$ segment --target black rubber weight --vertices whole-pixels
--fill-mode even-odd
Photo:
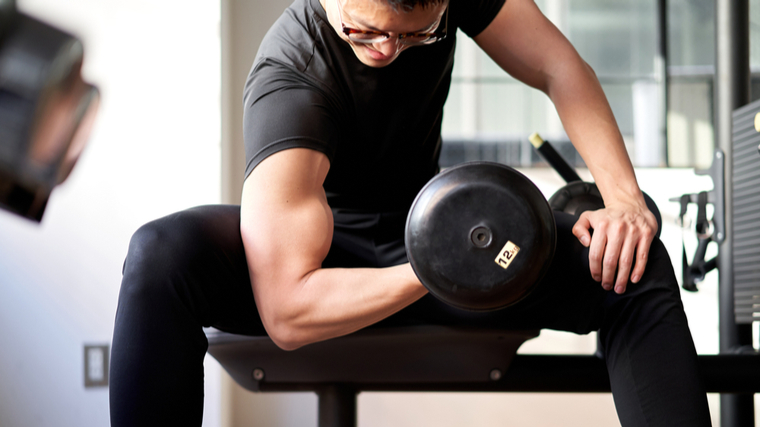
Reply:
[[[494,310],[513,304],[526,296],[546,272],[553,256],[556,244],[556,229],[552,210],[540,191],[528,178],[508,166],[487,162],[472,162],[449,168],[431,180],[420,192],[414,202],[407,219],[406,230],[406,250],[413,269],[431,294],[454,306],[471,310]]]
[[[549,199],[549,203],[552,209],[564,212],[572,215],[579,216],[584,212],[596,210],[604,208],[604,203],[599,190],[595,183],[576,181],[567,184],[552,195]],[[658,226],[656,237],[659,239],[662,227],[662,220],[660,212],[653,199],[647,194],[642,192],[648,208],[655,216]]]

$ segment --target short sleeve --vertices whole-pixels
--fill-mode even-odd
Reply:
[[[451,15],[457,17],[456,25],[466,34],[471,38],[476,36],[482,32],[495,18],[507,0],[451,0],[450,5],[451,11]]]
[[[250,77],[245,89],[244,122],[243,130],[246,155],[246,165],[245,176],[247,177],[258,164],[272,154],[290,148],[307,148],[322,152],[332,161],[339,136],[336,121],[337,113],[334,102],[330,102],[329,96],[307,81],[296,72],[275,64],[260,64]]]

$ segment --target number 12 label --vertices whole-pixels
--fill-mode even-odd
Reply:
[[[508,241],[499,253],[495,261],[498,265],[505,269],[507,269],[514,259],[520,250],[520,248],[510,241]]]

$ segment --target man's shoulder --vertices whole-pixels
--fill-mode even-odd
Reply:
[[[466,34],[471,37],[475,37],[481,32],[490,24],[506,2],[506,0],[450,0],[449,6],[452,17],[453,25],[459,28]]]
[[[301,0],[294,3],[282,14],[269,30],[262,41],[253,66],[266,61],[271,61],[291,67],[302,72],[305,71],[314,54],[316,31],[314,20],[314,16],[309,13],[308,2]]]
[[[342,61],[340,47],[335,44],[336,35],[327,21],[324,11],[316,0],[296,0],[281,16],[269,30],[261,43],[246,84],[245,96],[254,95],[258,97],[281,90],[304,89],[333,103],[345,93],[345,82],[341,81],[342,74],[335,71],[341,68],[335,64]]]
[[[318,79],[324,78],[319,74],[327,70],[339,54],[334,47],[337,36],[328,21],[324,10],[317,0],[296,0],[280,17],[267,32],[260,46],[254,62],[254,69],[259,63],[269,62],[279,64],[284,67],[306,75],[312,75]]]

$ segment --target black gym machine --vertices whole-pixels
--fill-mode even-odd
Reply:
[[[750,89],[749,42],[750,38],[749,11],[749,0],[717,0],[716,5],[716,62],[715,91],[716,147],[723,152],[724,166],[723,198],[725,238],[720,244],[717,265],[719,273],[719,335],[721,356],[738,356],[752,346],[752,323],[736,322],[735,297],[738,290],[735,286],[735,238],[738,234],[735,227],[735,206],[739,200],[734,193],[735,177],[734,163],[740,160],[736,157],[746,157],[740,161],[751,159],[757,152],[735,150],[734,144],[740,135],[734,127],[741,112],[750,107]],[[750,393],[741,394],[739,389],[721,395],[721,425],[725,427],[754,427],[754,396]],[[755,361],[750,372],[760,371],[757,355],[753,355]],[[714,180],[715,188],[721,188],[721,183]]]

